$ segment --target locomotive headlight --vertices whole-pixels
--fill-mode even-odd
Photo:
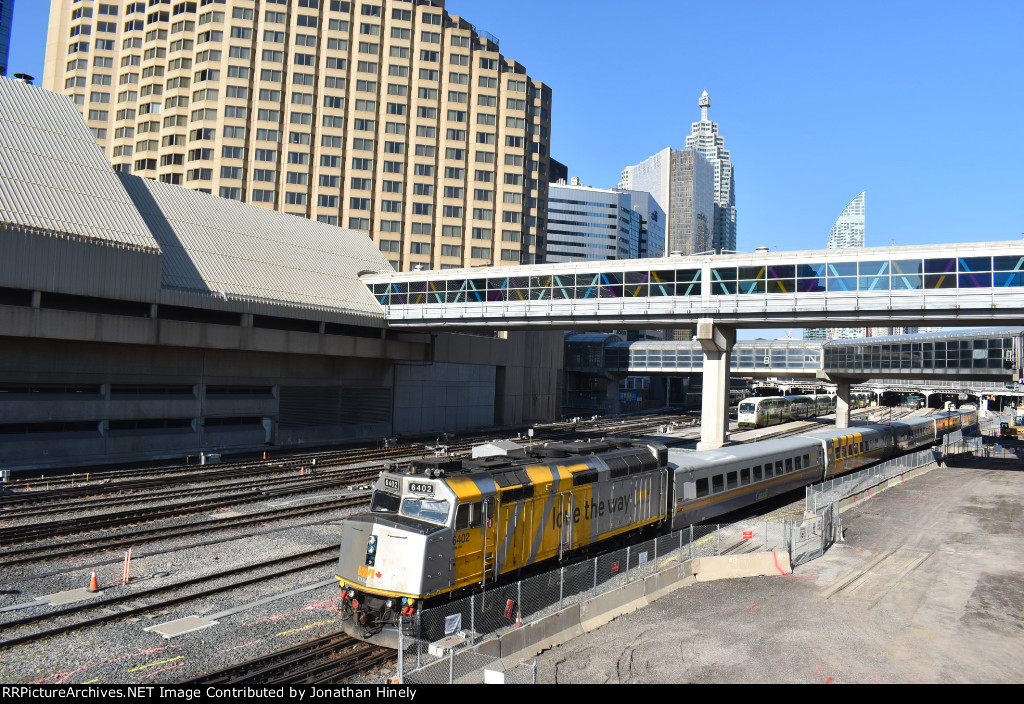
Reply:
[[[375,558],[377,547],[377,536],[373,535],[368,537],[365,561],[366,566],[375,566]]]

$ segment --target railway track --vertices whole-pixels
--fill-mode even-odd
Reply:
[[[118,550],[153,542],[170,540],[213,532],[233,529],[340,509],[355,507],[368,502],[366,494],[319,502],[298,507],[291,507],[198,522],[182,527],[157,527],[106,537],[96,537],[67,541],[56,545],[34,546],[0,552],[0,563],[10,566],[64,558],[103,551]]]
[[[58,621],[57,625],[0,640],[0,649],[46,639],[64,633],[92,627],[116,620],[140,616],[184,603],[274,579],[336,562],[337,547],[332,546],[249,565],[156,587],[134,591],[128,594],[89,601],[85,606],[81,604],[0,623],[5,633],[43,622]],[[171,591],[178,591],[217,580],[239,576],[243,578],[173,597],[152,601],[148,600]],[[302,563],[270,572],[264,571],[270,567],[297,561]]]
[[[185,496],[200,494],[201,498],[186,502],[164,503],[119,512],[34,523],[0,529],[0,547],[44,540],[72,533],[83,533],[212,511],[255,502],[320,491],[334,490],[360,482],[372,481],[380,471],[379,467],[333,473],[328,477],[283,479],[256,487],[250,486],[221,487],[182,491],[180,495]],[[61,508],[53,508],[46,511],[8,512],[2,517],[8,519],[96,510],[130,504],[152,503],[174,497],[164,495],[120,498],[81,506],[73,503]]]
[[[338,632],[227,668],[178,682],[179,686],[258,684],[262,685],[335,683],[346,678],[354,676],[395,659],[395,651],[359,641],[342,632]]]
[[[133,491],[157,491],[163,489],[176,489],[184,482],[198,484],[231,481],[253,481],[265,476],[285,475],[293,478],[302,468],[314,466],[308,458],[301,462],[270,462],[258,465],[180,474],[174,473],[159,477],[130,478],[119,481],[102,474],[93,474],[86,484],[79,478],[79,484],[62,486],[53,479],[23,480],[7,483],[11,493],[0,496],[0,511],[31,505],[56,503],[96,496],[117,495]],[[343,462],[316,462],[316,471],[328,470],[360,462],[378,462],[383,463],[399,461],[408,456],[403,454],[386,457],[366,456]],[[51,488],[44,489],[39,488],[40,481],[51,483]]]

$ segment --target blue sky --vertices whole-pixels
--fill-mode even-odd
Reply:
[[[731,0],[712,2],[636,0],[516,0],[508,3],[448,0],[446,9],[498,37],[503,54],[525,65],[530,76],[553,87],[552,154],[587,185],[614,187],[622,166],[639,162],[666,146],[682,147],[691,122],[700,117],[696,99],[705,88],[712,98],[711,118],[719,123],[736,168],[739,249],[748,251],[762,245],[783,250],[823,248],[834,219],[859,191],[867,191],[867,245],[946,243],[1020,239],[1024,230],[1024,40],[1024,5],[1019,0],[965,4],[942,1],[864,1],[855,3]],[[9,72],[26,72],[41,78],[48,13],[46,1],[16,0]]]

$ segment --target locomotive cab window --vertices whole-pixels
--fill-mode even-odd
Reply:
[[[430,498],[406,497],[401,503],[401,515],[437,524],[443,525],[448,522],[449,504],[447,500]]]
[[[396,513],[400,507],[401,497],[382,491],[375,491],[372,496],[370,508],[371,512],[386,513]]]
[[[483,518],[484,514],[484,506],[483,502],[475,502],[471,503],[458,504],[455,522],[455,530],[461,530],[481,527],[484,522]],[[488,502],[488,509],[491,514],[489,517],[493,517],[493,511],[492,504]]]

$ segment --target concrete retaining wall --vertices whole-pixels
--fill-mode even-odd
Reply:
[[[844,511],[857,505],[862,502],[870,499],[889,488],[900,484],[910,479],[922,475],[941,466],[937,463],[932,463],[922,467],[910,469],[903,473],[889,479],[883,481],[876,485],[842,499],[839,502],[840,512]]]
[[[788,553],[773,552],[743,555],[697,558],[692,561],[696,580],[702,582],[756,576],[772,576],[782,574],[788,574],[792,572]]]

